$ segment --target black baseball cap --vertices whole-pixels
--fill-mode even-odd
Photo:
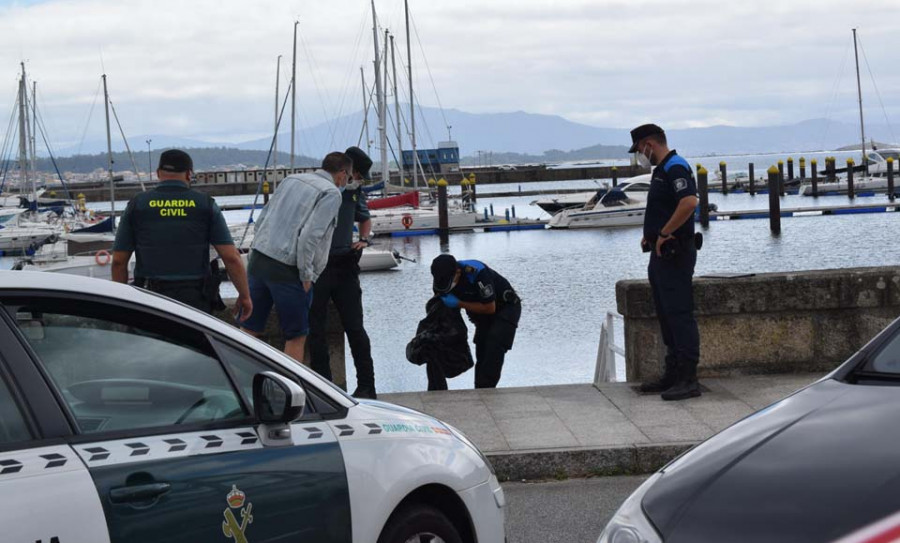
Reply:
[[[181,173],[193,170],[193,163],[191,157],[184,151],[176,149],[170,149],[165,151],[160,155],[158,169],[168,172]]]
[[[366,180],[370,180],[370,169],[373,164],[372,159],[360,148],[354,146],[346,149],[345,154],[350,157],[353,163],[353,169],[359,173]]]
[[[458,268],[457,261],[452,255],[446,254],[441,254],[432,261],[431,268],[431,272],[434,278],[433,287],[434,292],[438,294],[446,294],[452,289],[452,285],[456,272]]]
[[[644,124],[632,130],[631,131],[632,144],[627,153],[633,153],[637,152],[637,144],[643,139],[649,136],[657,134],[665,134],[662,128],[655,124]]]

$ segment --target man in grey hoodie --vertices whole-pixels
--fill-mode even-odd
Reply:
[[[254,310],[249,319],[240,324],[250,335],[261,336],[273,304],[277,312],[285,341],[284,352],[298,361],[303,362],[305,341],[309,331],[309,312],[312,296],[312,286],[326,266],[343,190],[351,174],[353,162],[345,153],[333,152],[324,157],[321,168],[312,173],[287,176],[279,185],[257,221],[248,265],[249,287]]]

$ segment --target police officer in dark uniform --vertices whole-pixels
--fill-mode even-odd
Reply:
[[[457,261],[451,254],[441,254],[432,261],[431,270],[434,279],[433,290],[448,307],[465,309],[471,322],[476,325],[474,340],[476,347],[475,388],[495,388],[499,382],[506,352],[512,347],[521,311],[521,301],[507,279],[478,260],[467,260]]]
[[[329,300],[333,300],[349,343],[357,375],[357,387],[352,396],[359,398],[377,399],[370,341],[363,324],[362,293],[359,278],[359,262],[363,249],[369,246],[368,237],[371,231],[371,221],[365,194],[360,185],[361,180],[370,180],[370,169],[373,162],[364,151],[357,147],[350,147],[344,152],[353,162],[352,179],[343,192],[327,264],[324,270],[315,283],[309,319],[310,328],[308,341],[312,368],[328,380],[332,379],[328,346],[326,335],[328,306]],[[358,223],[359,241],[353,241],[354,223]]]
[[[631,130],[632,144],[629,153],[637,153],[637,160],[645,167],[653,166],[651,186],[648,196],[643,230],[642,249],[651,253],[648,274],[666,352],[664,373],[658,381],[642,383],[641,390],[645,392],[660,392],[663,400],[681,400],[701,395],[696,373],[699,360],[699,330],[693,311],[692,278],[697,257],[693,216],[698,202],[696,184],[692,171],[686,160],[668,148],[664,131],[658,125],[646,124]]]
[[[189,188],[193,165],[191,157],[184,151],[173,149],[161,153],[157,173],[159,183],[156,188],[136,195],[129,203],[120,220],[113,248],[112,279],[127,284],[129,277],[128,263],[134,251],[136,255],[135,281],[149,290],[162,294],[208,313],[212,312],[214,301],[218,300],[217,283],[212,287],[209,246],[213,246],[221,257],[239,296],[235,308],[235,314],[241,321],[250,316],[252,310],[246,273],[222,214],[215,202],[210,196]]]

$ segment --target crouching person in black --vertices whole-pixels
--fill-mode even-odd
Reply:
[[[476,348],[475,388],[495,388],[499,382],[506,352],[512,347],[521,311],[520,299],[507,280],[482,262],[475,260],[458,261],[448,253],[434,258],[431,269],[434,280],[433,289],[447,307],[465,309],[470,320],[476,327],[474,340]]]

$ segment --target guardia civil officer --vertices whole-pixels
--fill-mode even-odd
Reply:
[[[170,149],[160,155],[157,173],[159,183],[154,189],[137,194],[128,204],[120,219],[113,248],[112,279],[127,284],[129,277],[128,263],[132,253],[136,253],[135,277],[144,287],[211,314],[217,294],[211,287],[209,245],[213,246],[225,264],[226,270],[238,293],[235,313],[242,321],[250,316],[252,309],[246,273],[222,214],[212,197],[190,188],[190,180],[193,169],[192,158],[185,151]]]
[[[352,396],[359,398],[377,399],[370,341],[363,324],[362,293],[359,278],[360,269],[358,263],[364,250],[369,244],[368,237],[371,231],[371,221],[365,194],[359,182],[370,179],[370,171],[373,161],[364,151],[357,147],[350,147],[344,152],[352,161],[352,179],[343,191],[326,267],[315,283],[309,317],[309,348],[312,368],[325,378],[332,379],[328,345],[326,337],[327,317],[329,300],[333,300],[348,341],[356,370],[357,387]],[[354,223],[358,224],[359,240],[353,241]]]
[[[645,167],[653,166],[651,186],[648,196],[643,230],[642,249],[651,253],[648,274],[666,352],[664,373],[658,381],[642,383],[641,390],[647,392],[661,392],[663,400],[681,400],[701,395],[696,373],[699,360],[699,331],[693,312],[692,278],[697,257],[693,216],[698,202],[696,185],[691,168],[686,160],[668,148],[666,136],[662,128],[654,124],[644,124],[631,131],[632,145],[629,152],[635,153],[639,162]]]
[[[434,259],[431,266],[434,291],[448,307],[465,309],[470,320],[476,327],[474,341],[476,347],[475,388],[495,388],[499,382],[506,352],[512,347],[518,322],[521,314],[521,301],[507,279],[478,260],[467,260],[457,261],[452,255],[442,254]]]

